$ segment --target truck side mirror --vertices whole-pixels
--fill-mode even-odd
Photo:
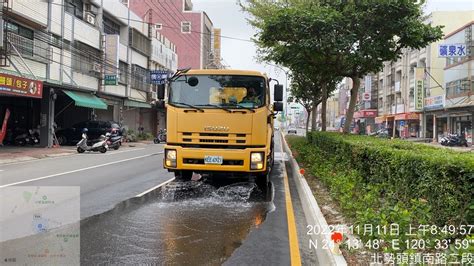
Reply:
[[[283,101],[283,85],[277,84],[275,84],[274,89],[274,101]]]
[[[283,102],[274,102],[273,107],[274,107],[273,110],[277,112],[279,111],[283,111]]]
[[[158,85],[157,96],[158,99],[160,100],[164,100],[165,96],[165,85]]]

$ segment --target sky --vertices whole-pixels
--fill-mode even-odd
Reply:
[[[247,23],[248,15],[242,11],[236,0],[192,0],[194,6],[193,9],[205,11],[213,23],[214,27],[222,29],[221,54],[225,64],[234,69],[240,69],[255,70],[267,73],[270,77],[275,78],[284,83],[286,78],[285,73],[278,68],[262,63],[257,62],[256,57],[256,46],[251,42],[230,39],[224,37],[228,36],[246,40],[250,40],[257,31]],[[428,0],[425,9],[425,14],[434,11],[474,10],[474,0]]]

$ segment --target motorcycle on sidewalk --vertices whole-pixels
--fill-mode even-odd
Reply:
[[[31,145],[35,145],[40,143],[39,132],[39,130],[35,129],[29,129],[28,131],[15,137],[14,142],[14,144],[20,146],[24,146],[28,144]]]
[[[166,142],[167,134],[167,133],[166,129],[161,129],[158,133],[156,138],[154,139],[154,143],[157,144],[161,143],[162,142]]]
[[[87,143],[88,138],[87,135],[88,130],[84,128],[82,135],[82,139],[76,144],[78,153],[83,153],[86,151],[98,151],[102,153],[106,152],[108,148],[107,141],[106,137],[102,135],[99,141],[90,146]]]
[[[448,136],[444,137],[440,140],[440,144],[444,146],[463,146],[468,147],[468,144],[466,139],[463,135],[453,134],[448,134]]]

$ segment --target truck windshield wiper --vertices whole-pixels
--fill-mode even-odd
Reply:
[[[224,110],[229,113],[232,113],[232,110],[229,109],[218,105],[210,104],[201,104],[197,106],[206,106],[213,107]]]
[[[205,112],[204,111],[203,109],[193,105],[181,102],[173,102],[170,104],[177,104],[184,105],[184,106],[192,108],[197,110],[201,112]]]
[[[248,110],[254,113],[255,113],[255,110],[254,109],[242,106],[235,103],[230,103],[226,104],[231,106],[228,106],[232,108],[244,109]]]

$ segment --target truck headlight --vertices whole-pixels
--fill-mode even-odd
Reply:
[[[177,163],[176,159],[177,157],[176,150],[165,150],[165,165],[168,167],[176,167]]]
[[[259,170],[263,169],[263,164],[264,166],[263,159],[264,156],[262,152],[252,152],[250,158],[250,169],[253,170]]]

